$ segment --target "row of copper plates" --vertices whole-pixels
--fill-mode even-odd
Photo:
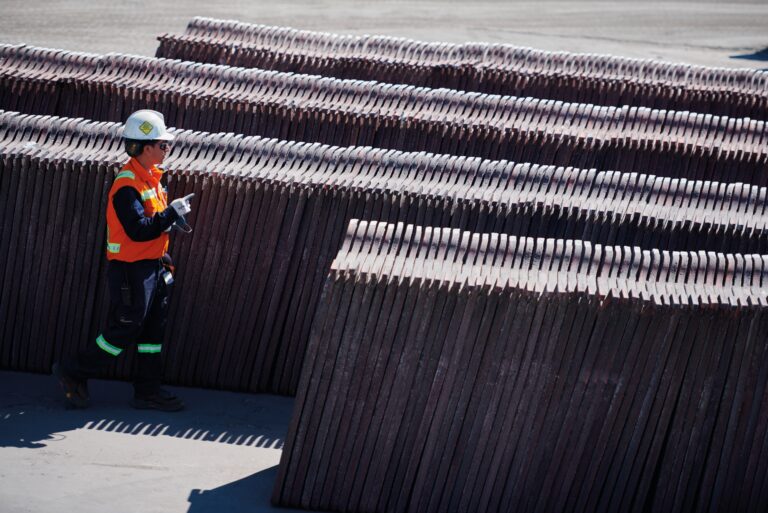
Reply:
[[[177,137],[167,165],[170,197],[196,192],[191,222],[197,228],[189,238],[175,234],[171,249],[179,270],[168,339],[171,354],[168,378],[175,383],[241,390],[295,393],[311,324],[323,282],[351,218],[457,228],[477,232],[578,240],[651,249],[764,254],[768,248],[768,192],[765,187],[674,179],[642,175],[359,148],[343,148],[249,137],[174,130]],[[2,112],[0,119],[2,235],[0,257],[5,263],[0,285],[1,366],[21,370],[45,371],[56,357],[89,344],[99,328],[104,306],[104,211],[107,191],[123,157],[120,124]],[[120,367],[114,375],[125,376],[127,367]]]
[[[183,36],[194,38],[211,38],[241,45],[292,51],[308,55],[332,55],[344,57],[373,58],[430,65],[447,64],[470,64],[488,68],[513,69],[537,72],[556,72],[615,78],[639,78],[652,82],[662,82],[682,87],[691,86],[709,86],[736,91],[765,93],[767,74],[751,69],[718,68],[608,55],[549,51],[507,44],[426,42],[381,35],[345,35],[201,17],[195,17],[188,24]]]
[[[418,88],[217,66],[142,57],[86,54],[19,46],[6,46],[0,49],[0,108],[27,113],[52,114],[106,121],[121,121],[138,108],[153,108],[164,113],[170,125],[196,130],[226,132],[346,146],[365,146],[547,164],[647,173],[663,176],[765,185],[768,180],[768,132],[764,121],[634,107],[611,107]]]
[[[751,69],[720,68],[599,54],[574,53],[565,51],[552,51],[494,43],[468,43],[426,42],[385,35],[345,35],[219,19],[195,17],[189,23],[183,35],[193,37],[212,37],[246,45],[286,48],[306,53],[325,52],[346,56],[373,57],[394,60],[401,59],[432,64],[451,63],[475,63],[486,66],[511,67],[536,71],[560,71],[619,77],[642,77],[656,81],[665,81],[681,85],[718,85],[744,91],[763,91],[765,86],[765,75]]]
[[[763,512],[768,504],[768,318],[766,314],[766,256],[681,253],[595,245],[586,242],[538,239],[353,220],[325,283],[273,496],[278,505],[337,511],[394,512],[416,511],[539,512],[653,511]]]
[[[602,56],[542,52],[499,45],[439,45],[381,37],[360,37],[302,31],[288,28],[229,23],[216,20],[194,19],[183,35],[163,34],[155,56],[197,62],[352,79],[522,97],[526,96],[572,102],[612,106],[628,105],[766,120],[768,116],[768,75],[755,71],[705,68]]]

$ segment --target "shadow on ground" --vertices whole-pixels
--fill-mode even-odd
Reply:
[[[187,410],[172,413],[132,409],[128,404],[132,391],[131,385],[120,382],[93,380],[89,386],[92,400],[91,408],[83,410],[65,409],[61,389],[54,378],[42,379],[40,375],[6,372],[0,372],[0,389],[5,390],[0,397],[0,447],[40,448],[62,437],[62,433],[77,429],[97,430],[144,436],[164,436],[254,447],[282,448],[293,402],[290,398],[266,395],[256,395],[174,387],[169,387],[186,401]]]
[[[732,55],[731,58],[735,59],[739,59],[755,61],[768,61],[768,47],[750,54]]]
[[[277,511],[268,504],[277,475],[278,466],[272,467],[239,480],[211,490],[192,490],[189,497],[190,506],[187,513],[219,513],[223,511],[230,513],[264,513]],[[279,509],[279,511],[287,513],[301,511],[292,509]]]

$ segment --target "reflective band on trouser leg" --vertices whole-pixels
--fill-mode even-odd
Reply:
[[[108,353],[114,356],[118,356],[123,350],[110,344],[104,339],[103,335],[99,335],[99,336],[96,340],[97,345],[103,350]]]
[[[161,353],[162,344],[138,344],[137,347],[138,352],[147,354],[150,353]]]

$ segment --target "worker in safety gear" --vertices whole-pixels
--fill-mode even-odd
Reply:
[[[127,351],[135,348],[136,356],[133,373],[134,397],[131,403],[135,408],[174,411],[183,409],[184,403],[172,393],[160,387],[162,370],[161,356],[174,270],[168,253],[169,233],[175,224],[186,224],[183,217],[191,211],[190,201],[192,194],[167,204],[166,190],[161,183],[163,171],[159,166],[168,154],[174,136],[167,131],[162,113],[150,110],[140,110],[132,114],[125,123],[123,135],[126,151],[131,158],[116,176],[109,192],[106,215],[107,223],[106,256],[108,260],[107,277],[109,296],[109,313],[102,331],[88,347],[73,358],[54,364],[53,371],[64,389],[67,402],[72,407],[83,408],[89,405],[87,379],[96,376]]]

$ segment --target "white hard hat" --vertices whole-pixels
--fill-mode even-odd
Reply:
[[[152,110],[139,110],[130,115],[126,121],[123,134],[123,138],[137,140],[164,140],[169,141],[174,139],[174,136],[167,131],[165,124],[163,115],[159,112]]]

